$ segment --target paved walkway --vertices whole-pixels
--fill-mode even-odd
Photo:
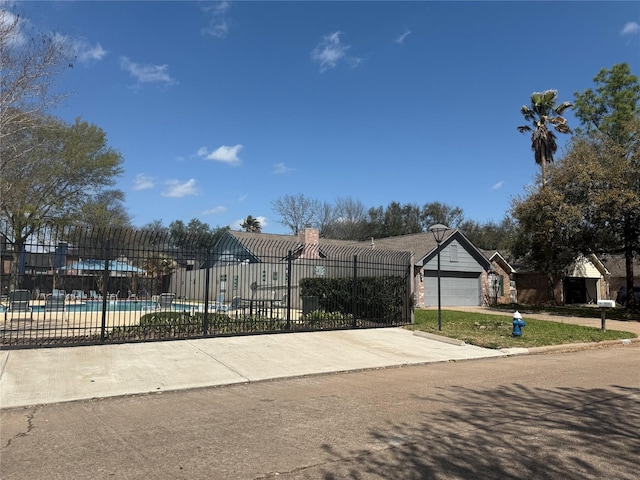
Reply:
[[[521,312],[524,318],[530,318],[557,322],[562,323],[568,323],[597,328],[601,328],[601,318],[595,318],[571,317],[552,314],[533,314]],[[607,330],[615,330],[626,331],[634,333],[640,337],[640,317],[638,321],[624,321],[605,319],[605,326]],[[489,307],[459,307],[451,308],[451,310],[464,311],[499,315],[512,316],[514,312],[497,309],[493,309]]]
[[[234,384],[292,377],[440,362],[503,356],[529,352],[525,349],[491,350],[399,328],[334,331],[231,337],[146,343],[0,351],[0,408],[5,408],[116,396]],[[607,328],[632,331],[640,335],[640,322],[621,322],[607,321]],[[554,318],[555,321],[568,321],[599,327],[601,320]]]

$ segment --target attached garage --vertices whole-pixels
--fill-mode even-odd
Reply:
[[[477,306],[482,304],[481,276],[470,277],[458,276],[447,276],[441,275],[441,306]],[[424,298],[425,306],[437,306],[437,274],[432,276],[430,271],[430,275],[424,277],[424,289],[425,293]]]
[[[467,239],[460,230],[449,229],[440,246],[441,298],[441,306],[479,306],[487,303],[488,298],[488,273],[492,268],[491,261]],[[430,231],[421,233],[376,239],[366,242],[370,247],[396,251],[411,252],[414,256],[414,277],[415,307],[437,307],[437,298],[438,246],[434,236]]]
[[[440,254],[441,305],[446,307],[465,306],[478,306],[484,304],[483,285],[487,283],[487,273],[491,267],[491,263],[486,256],[472,245],[460,231],[456,230],[441,243]],[[421,268],[422,286],[424,292],[423,299],[423,306],[428,307],[438,306],[438,289],[437,285],[438,269],[438,251],[437,246],[417,263],[416,268]]]

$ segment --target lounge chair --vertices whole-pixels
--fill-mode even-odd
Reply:
[[[240,296],[236,296],[234,297],[233,297],[231,302],[229,306],[229,310],[236,310],[242,307],[242,299]]]
[[[48,313],[53,312],[62,312],[62,318],[64,321],[64,315],[66,304],[66,295],[58,295],[48,294],[45,299],[45,318]]]
[[[102,296],[98,294],[95,290],[91,290],[89,293],[89,298],[93,300],[101,300],[102,298]]]
[[[216,300],[214,307],[214,311],[219,312],[227,312],[229,308],[229,305],[225,305],[224,303],[225,295],[223,294],[219,294]]]
[[[175,293],[161,293],[161,294],[158,298],[158,308],[168,310],[170,310],[175,299],[176,295]]]
[[[32,309],[30,304],[31,292],[28,290],[15,290],[11,292],[10,291],[8,300],[9,304],[8,308],[5,312],[5,322],[6,320],[6,316],[8,312],[15,313],[29,313],[29,317],[32,321]],[[13,315],[11,320],[14,320]]]

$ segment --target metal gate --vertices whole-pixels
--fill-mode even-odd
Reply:
[[[4,266],[0,287],[3,293],[0,313],[2,346],[12,348],[96,344],[194,338],[217,336],[349,328],[366,328],[403,325],[412,322],[411,255],[406,252],[361,249],[335,243],[310,250],[296,240],[269,242],[259,235],[239,246],[234,235],[224,235],[219,240],[204,236],[174,237],[167,233],[138,230],[117,230],[97,231],[76,229],[38,231],[24,246],[5,244],[1,252]]]

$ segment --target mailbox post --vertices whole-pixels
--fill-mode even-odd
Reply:
[[[605,324],[605,313],[608,308],[614,308],[615,306],[615,301],[611,300],[598,300],[597,304],[598,306],[601,310],[601,329],[604,333],[606,331]]]

